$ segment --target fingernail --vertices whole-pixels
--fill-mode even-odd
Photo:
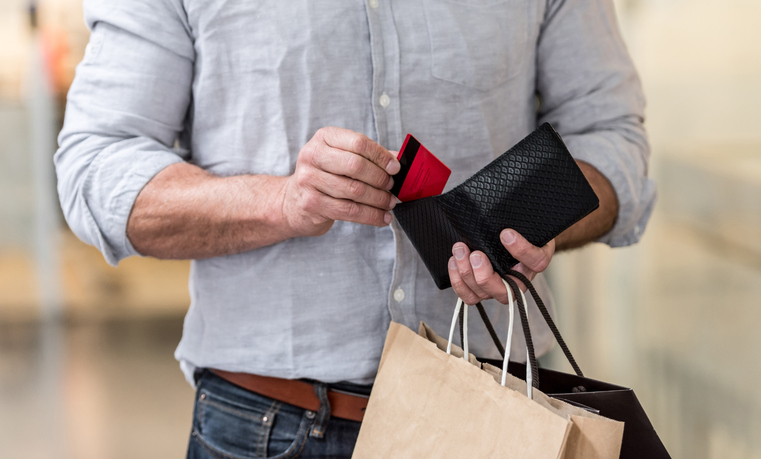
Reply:
[[[457,266],[456,262],[454,258],[450,258],[448,265],[448,268],[451,270],[457,270]]]
[[[465,256],[465,251],[463,247],[461,246],[454,246],[453,251],[454,255],[457,260],[462,260]]]
[[[471,254],[470,258],[471,264],[474,268],[478,268],[482,265],[483,261],[482,255],[478,254],[474,253],[475,254]]]
[[[393,177],[390,177],[389,180],[388,184],[387,184],[385,189],[388,190],[390,190],[392,187],[393,189],[394,181]]]
[[[392,195],[390,199],[390,201],[389,208],[392,209],[396,206],[397,202],[397,198],[396,197]]]
[[[514,232],[515,231],[510,230],[506,230],[501,233],[501,240],[505,245],[509,245],[516,241],[516,236]]]
[[[387,224],[391,223],[392,219],[392,215],[388,212],[386,212],[384,216],[384,222]]]
[[[401,167],[401,166],[398,160],[394,159],[388,163],[386,167],[386,171],[391,175],[395,175],[396,174],[400,171]]]

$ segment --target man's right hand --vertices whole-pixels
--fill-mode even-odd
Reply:
[[[350,130],[334,127],[327,127],[319,130],[300,151],[294,174],[288,177],[282,189],[282,213],[291,231],[290,237],[307,236],[318,236],[324,234],[331,228],[334,221],[339,220],[377,226],[386,226],[392,221],[389,211],[396,205],[396,197],[387,191],[393,186],[393,175],[399,172],[400,165],[394,154],[362,134]]]

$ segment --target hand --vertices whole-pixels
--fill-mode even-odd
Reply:
[[[507,291],[499,275],[493,269],[490,261],[483,252],[477,251],[471,253],[465,243],[459,242],[453,245],[453,256],[449,261],[449,275],[453,288],[459,297],[468,305],[472,305],[484,300],[493,298],[504,304],[509,303]],[[555,250],[555,239],[551,241],[543,247],[535,247],[514,230],[506,229],[499,236],[505,248],[520,262],[513,269],[524,274],[529,280],[533,280],[537,273],[544,271],[550,262]],[[520,280],[515,279],[522,291],[526,292],[526,287]]]
[[[390,211],[397,203],[396,197],[387,191],[393,186],[393,175],[399,172],[400,166],[394,154],[362,134],[350,130],[333,127],[321,128],[300,151],[294,174],[286,180],[282,193],[282,212],[293,236],[318,236],[327,232],[335,220],[340,220],[376,226],[387,226],[391,221]]]

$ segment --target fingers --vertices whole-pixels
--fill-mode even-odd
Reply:
[[[472,305],[484,300],[493,298],[504,304],[509,303],[508,293],[499,275],[494,271],[490,261],[483,252],[477,251],[472,253],[464,243],[459,242],[453,245],[453,254],[448,263],[450,280],[454,290],[461,299],[467,304]],[[524,274],[529,280],[533,280],[537,273],[545,270],[550,262],[555,250],[555,240],[551,241],[543,247],[534,246],[514,230],[506,229],[499,235],[505,248],[520,262],[512,268]],[[526,286],[516,278],[515,280],[522,291],[526,292]]]
[[[348,177],[358,180],[380,190],[385,190],[390,189],[393,184],[393,179],[384,171],[376,165],[362,156],[345,151],[326,146],[318,146],[315,151],[309,153],[305,159],[314,167],[320,170],[336,175]]]
[[[457,269],[460,280],[464,283],[468,290],[462,289],[466,293],[471,292],[475,294],[477,298],[475,302],[467,302],[474,298],[461,298],[468,304],[474,304],[484,299],[489,298],[488,294],[477,284],[473,275],[473,270],[469,258],[471,254],[469,249],[463,242],[459,242],[453,245],[452,252],[454,256]]]
[[[474,293],[467,284],[463,281],[458,269],[455,257],[451,257],[448,263],[450,282],[458,297],[462,299],[467,305],[473,305],[481,301],[480,296]]]
[[[335,219],[339,220],[376,226],[387,226],[393,218],[388,211],[396,205],[397,199],[387,191],[393,187],[392,175],[399,172],[400,165],[393,154],[362,134],[345,129],[331,127],[320,129],[300,151],[294,172],[287,180],[288,185],[283,188],[283,207],[286,217],[297,234],[311,236],[324,234]]]
[[[458,243],[453,246],[453,256],[449,262],[449,268],[450,280],[456,293],[467,304],[474,304],[480,301],[492,298],[504,303],[508,303],[508,296],[507,291],[499,275],[493,269],[491,263],[484,253],[478,251],[470,253],[466,245],[462,243]]]
[[[471,254],[470,261],[473,268],[473,275],[476,282],[482,290],[486,292],[490,297],[495,299],[500,302],[505,304],[509,303],[507,289],[500,276],[494,271],[490,261],[482,252],[476,251]]]
[[[370,186],[360,181],[349,178],[328,173],[321,173],[314,183],[314,187],[319,191],[328,196],[338,199],[348,200],[374,207],[383,210],[390,210],[394,208],[397,202],[397,198],[390,193]]]
[[[524,272],[531,280],[536,273],[544,271],[548,266],[551,260],[555,250],[555,243],[554,239],[542,247],[536,247],[529,242],[518,233],[511,229],[505,229],[500,235],[501,241],[510,254],[519,261],[523,268],[533,272],[531,276]]]
[[[371,206],[362,204],[346,199],[337,199],[321,193],[315,193],[310,196],[310,202],[305,210],[314,214],[318,214],[325,218],[332,220],[339,220],[381,227],[389,224],[392,218],[390,213],[384,210]]]
[[[350,130],[333,127],[319,129],[317,135],[321,137],[328,146],[358,155],[368,160],[391,176],[398,173],[400,169],[400,165],[395,156],[386,149],[362,134]]]

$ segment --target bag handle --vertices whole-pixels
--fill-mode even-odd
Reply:
[[[528,320],[528,314],[527,303],[524,294],[513,279],[508,276],[502,279],[509,284],[513,292],[520,292],[520,298],[517,298],[518,302],[518,309],[527,349],[527,368],[526,377],[527,385],[531,380],[534,387],[539,388],[539,383],[538,364],[536,359],[534,346]],[[509,353],[505,357],[509,359]]]
[[[480,302],[476,304],[480,314],[491,335],[503,355],[503,361],[501,385],[505,387],[514,325],[514,292],[520,292],[521,299],[517,299],[522,323],[527,325],[527,303],[524,295],[512,279],[502,279],[508,294],[509,308],[509,321],[506,341],[507,347],[506,351],[502,346],[487,315]],[[467,321],[468,311],[468,305],[464,303],[462,299],[458,298],[451,323],[446,353],[451,355],[451,349],[455,326],[459,317],[462,345],[463,343],[463,359],[469,362]],[[538,385],[538,372],[536,378],[532,377],[536,371],[536,363],[533,353],[533,346],[527,346],[527,362],[528,368],[526,381],[527,385],[527,396],[531,399],[533,395],[533,387]],[[528,336],[530,342],[530,330]]]
[[[569,349],[536,289],[526,276],[517,271],[510,269],[507,274],[518,279],[525,284],[535,301],[545,321],[550,329],[568,361],[578,376],[583,377],[583,373]],[[505,355],[503,346],[496,334],[489,318],[482,306],[480,306],[479,313],[499,351],[503,356]],[[527,334],[525,325],[524,332],[527,338],[527,347],[529,347],[530,337],[530,330]],[[507,278],[511,285],[516,283],[508,278]],[[537,368],[535,359],[532,368]],[[516,284],[514,288],[518,288]],[[521,316],[522,321],[524,316]],[[533,349],[533,342],[531,346]]]
[[[564,340],[549,312],[531,281],[523,274],[517,271],[510,269],[508,274],[517,278],[525,284],[534,299],[544,319],[562,350],[566,358],[576,374],[580,377],[584,376],[582,371],[576,361]]]
[[[451,349],[455,327],[463,305],[464,303],[462,299],[458,297],[453,317],[450,328],[446,353],[451,355]],[[461,325],[462,335],[463,357],[464,360],[469,361],[468,357],[467,324],[467,304],[463,311],[463,317]]]

